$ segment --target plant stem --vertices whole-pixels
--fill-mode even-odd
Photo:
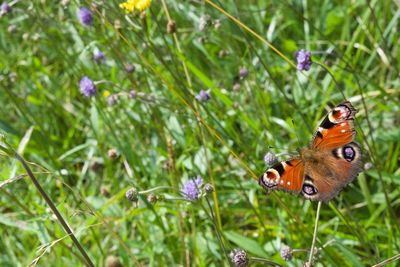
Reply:
[[[22,164],[28,175],[31,179],[36,188],[45,200],[57,218],[60,223],[72,240],[73,242],[80,252],[85,260],[85,264],[90,267],[94,267],[96,265],[94,265],[85,251],[73,233],[71,229],[66,222],[50,198],[41,186],[24,159],[17,153],[14,154],[14,155],[16,159],[20,161]]]
[[[309,260],[310,266],[312,266],[312,262],[314,254],[314,251],[316,240],[318,228],[318,226],[320,211],[322,202],[320,200],[318,203],[317,211],[316,215],[315,224],[314,230],[312,243],[310,253]]]

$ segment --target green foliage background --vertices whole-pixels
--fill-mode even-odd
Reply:
[[[372,163],[372,168],[365,171],[332,202],[322,206],[317,245],[321,250],[316,260],[316,266],[369,266],[400,254],[400,194],[399,31],[399,3],[395,1],[194,1],[154,0],[145,14],[126,14],[118,7],[119,1],[36,1],[14,1],[11,12],[0,17],[0,127],[9,142],[25,156],[40,182],[64,216],[96,266],[104,266],[108,256],[114,255],[126,266],[229,266],[217,234],[222,237],[227,253],[235,248],[245,249],[249,256],[265,258],[286,266],[301,266],[309,258],[307,253],[295,253],[292,261],[284,262],[278,252],[284,243],[296,249],[310,249],[315,218],[316,204],[282,192],[266,195],[256,181],[266,167],[262,157],[270,150],[282,159],[308,143],[319,121],[330,107],[348,98],[357,109],[357,141],[362,145],[365,163]],[[38,259],[38,266],[83,266],[83,260],[29,179],[25,178],[0,186],[0,266],[25,266]],[[198,175],[214,185],[215,193],[192,203],[182,200],[179,191],[184,182]],[[25,173],[21,165],[10,157],[1,156],[1,182]],[[295,69],[294,54],[300,49],[312,51],[313,64],[309,72],[300,72]],[[146,200],[149,193],[142,193],[137,205],[126,200],[125,193],[131,186],[141,191],[154,189],[159,201],[153,205]],[[97,82],[98,95],[87,99],[79,91],[79,81],[85,75]],[[94,14],[94,26],[82,27],[76,16],[79,6],[88,6]],[[198,102],[195,97],[201,89],[210,91],[211,98],[207,103]],[[93,62],[93,51],[97,48],[104,52],[106,60],[100,64]],[[168,12],[176,24],[176,36],[167,32]],[[106,91],[118,95],[118,102],[110,107],[107,103]],[[238,75],[241,67],[248,68],[249,75],[241,80]],[[136,70],[132,74],[125,71],[126,64],[134,64]],[[118,157],[109,157],[109,149],[116,149]],[[128,97],[132,89],[138,91],[135,98]]]

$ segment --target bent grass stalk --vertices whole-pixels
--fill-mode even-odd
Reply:
[[[14,157],[19,161],[20,161],[26,171],[28,175],[31,179],[36,188],[45,200],[48,205],[56,216],[58,220],[61,224],[64,229],[70,237],[77,248],[82,255],[84,259],[87,266],[93,267],[95,266],[85,251],[82,246],[73,233],[71,229],[66,222],[59,211],[50,198],[44,190],[36,178],[30,168],[26,162],[19,154],[15,152]]]

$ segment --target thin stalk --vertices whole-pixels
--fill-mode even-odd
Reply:
[[[73,233],[71,229],[66,222],[50,198],[41,186],[37,179],[35,177],[30,168],[27,164],[25,160],[17,153],[13,154],[17,160],[21,162],[28,175],[31,179],[36,188],[54,213],[64,229],[70,237],[75,245],[78,249],[82,255],[85,261],[86,266],[93,267],[95,266]]]
[[[282,267],[284,266],[280,264],[266,259],[254,257],[250,257],[249,260],[255,262],[260,262],[273,266]]]
[[[318,203],[317,211],[316,215],[315,224],[314,230],[312,243],[310,253],[309,260],[310,266],[312,266],[312,262],[314,254],[314,250],[317,236],[318,226],[320,211],[322,202],[320,200]]]
[[[209,215],[212,223],[214,227],[215,232],[220,243],[222,249],[224,253],[226,259],[229,264],[231,264],[229,260],[229,257],[225,247],[223,239],[221,235],[220,230],[217,224],[217,220],[216,219],[213,211],[212,206],[207,196],[206,195],[205,199],[208,206],[210,210],[210,215]],[[206,211],[205,207],[204,210]]]

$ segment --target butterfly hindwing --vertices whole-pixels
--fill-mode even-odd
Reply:
[[[302,194],[304,197],[309,199],[327,202],[333,198],[348,184],[354,180],[354,179],[362,169],[361,158],[361,150],[359,145],[354,142],[350,143],[335,149],[327,151],[321,151],[315,152],[314,156],[323,158],[323,161],[314,163],[309,161],[305,162],[305,180],[302,189]]]

